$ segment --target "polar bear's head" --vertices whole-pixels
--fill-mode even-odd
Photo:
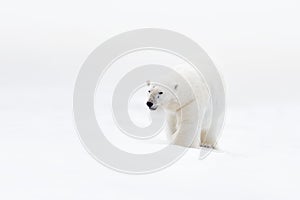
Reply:
[[[174,103],[175,104],[177,101],[176,97],[174,94],[178,87],[178,85],[176,84],[170,88],[165,87],[154,83],[152,83],[149,81],[147,81],[147,86],[149,87],[148,92],[148,99],[146,103],[146,104],[150,110],[155,110],[159,107],[161,107],[165,109],[170,109]]]

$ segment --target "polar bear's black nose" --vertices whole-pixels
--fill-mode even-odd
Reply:
[[[151,108],[153,104],[153,103],[148,101],[147,103],[146,103],[149,108]]]

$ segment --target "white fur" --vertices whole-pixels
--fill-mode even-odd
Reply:
[[[217,136],[209,132],[210,124],[211,124],[212,108],[211,98],[207,87],[200,75],[196,70],[185,66],[179,66],[174,69],[180,75],[189,83],[190,87],[183,80],[172,73],[162,77],[158,85],[158,83],[147,82],[149,89],[149,96],[148,101],[153,103],[152,109],[158,109],[156,108],[164,109],[166,115],[168,133],[167,137],[173,144],[183,146],[189,146],[189,141],[193,141],[190,147],[197,148],[201,146],[215,148]],[[194,127],[197,125],[199,116],[202,120],[201,130],[193,139],[194,133]],[[195,108],[197,104],[200,105],[197,114]],[[192,88],[192,91],[189,89]]]

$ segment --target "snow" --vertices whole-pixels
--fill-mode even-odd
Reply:
[[[145,199],[168,198],[179,199],[187,197],[217,199],[224,197],[232,199],[251,199],[255,198],[268,199],[293,199],[297,193],[299,182],[299,175],[298,170],[300,166],[298,138],[297,130],[286,124],[295,124],[300,107],[274,109],[274,106],[248,109],[242,108],[228,108],[226,124],[220,143],[220,148],[225,152],[213,152],[205,160],[199,160],[199,150],[190,149],[185,156],[173,165],[157,173],[145,175],[130,175],[118,173],[103,166],[93,159],[85,150],[81,144],[74,128],[71,103],[72,101],[71,90],[55,88],[44,90],[31,90],[27,88],[22,92],[16,89],[11,89],[3,93],[1,119],[2,123],[1,128],[0,152],[1,164],[0,178],[1,196],[12,199],[51,199],[55,198],[62,199],[106,198],[115,199]]]

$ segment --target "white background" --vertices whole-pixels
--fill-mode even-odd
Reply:
[[[128,1],[69,1],[63,0],[43,1],[31,0],[25,1],[1,0],[0,5],[0,156],[0,199],[173,199],[300,199],[298,190],[300,174],[299,117],[300,105],[299,82],[300,64],[299,58],[300,48],[300,3],[296,0],[260,0],[244,1],[238,0],[182,1],[160,0],[144,1],[138,0]],[[136,176],[118,173],[103,166],[97,162],[85,151],[75,131],[72,112],[72,93],[76,77],[81,65],[92,50],[112,36],[129,30],[146,27],[164,28],[179,32],[191,38],[204,48],[223,74],[226,86],[228,109],[226,122],[220,144],[225,153],[214,153],[204,160],[198,160],[198,151],[192,149],[180,160],[169,168],[153,174]]]

